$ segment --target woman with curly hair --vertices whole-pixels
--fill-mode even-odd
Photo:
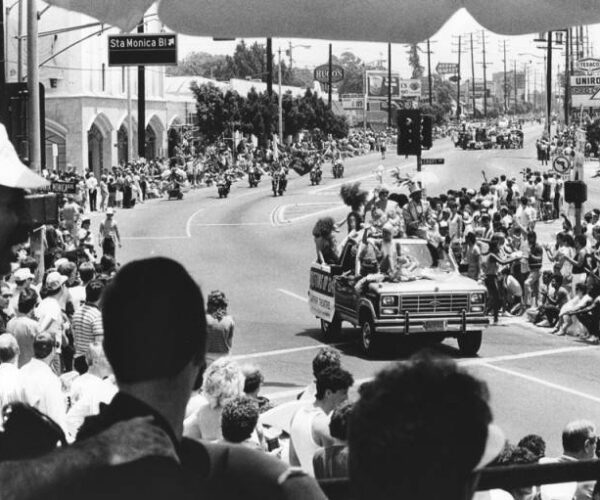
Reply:
[[[234,333],[235,323],[232,317],[228,313],[227,309],[228,305],[228,300],[223,292],[216,290],[210,293],[207,300],[206,318],[207,320],[207,336],[206,355],[207,363],[211,363],[220,357],[229,354],[232,347],[232,342]]]
[[[187,417],[184,422],[184,436],[196,439],[201,439],[211,441],[222,439],[221,424],[221,412],[227,402],[239,396],[244,395],[244,384],[245,378],[239,365],[229,357],[223,357],[210,364],[204,374],[201,392],[190,399],[186,412]]]
[[[333,218],[329,217],[325,217],[318,220],[312,231],[316,247],[318,261],[322,263],[331,264],[337,264],[339,260],[339,256],[337,250],[337,243],[334,234],[337,230],[336,224]]]

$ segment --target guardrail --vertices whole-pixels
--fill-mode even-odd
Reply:
[[[562,463],[521,465],[484,468],[473,475],[473,481],[475,482],[477,491],[482,491],[494,489],[503,489],[507,490],[535,485],[588,481],[600,479],[600,460],[589,460],[585,461]],[[340,479],[320,480],[319,485],[330,500],[353,500],[351,485],[349,479]]]

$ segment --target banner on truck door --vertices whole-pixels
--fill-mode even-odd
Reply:
[[[334,319],[335,308],[334,277],[331,275],[329,266],[322,266],[318,264],[313,264],[310,271],[309,302],[309,306],[311,313],[317,317],[330,322]]]

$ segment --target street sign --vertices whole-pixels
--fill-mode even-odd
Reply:
[[[443,63],[441,62],[437,64],[436,68],[436,72],[441,75],[452,74],[457,74],[458,72],[458,64],[456,63]]]
[[[315,68],[314,73],[314,79],[320,83],[329,84],[329,64],[324,64]],[[331,82],[334,83],[341,82],[344,78],[344,70],[342,66],[336,65],[332,65],[332,71]]]
[[[560,174],[564,174],[568,172],[571,168],[571,164],[570,159],[565,156],[561,155],[554,158],[552,166],[555,171]]]
[[[59,181],[52,181],[50,190],[55,193],[68,194],[77,194],[77,182]]]
[[[571,90],[571,98],[572,106],[578,108],[582,105],[584,108],[591,107],[600,108],[600,101],[597,94],[600,89],[600,75],[597,74],[593,75],[587,74],[589,75],[571,76],[570,78]]]
[[[445,164],[445,159],[443,158],[422,158],[421,160],[421,164],[424,165],[440,165]]]
[[[177,65],[177,34],[162,33],[158,34],[142,34],[108,35],[108,66],[147,65]]]
[[[600,70],[600,59],[594,58],[582,58],[575,62],[575,67],[576,69],[584,71],[588,73],[592,73]]]

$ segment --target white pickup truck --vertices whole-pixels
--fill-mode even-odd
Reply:
[[[394,243],[413,265],[416,269],[408,279],[390,280],[381,275],[372,280],[368,279],[360,286],[356,286],[360,277],[359,249],[362,233],[355,239],[348,239],[344,246],[338,264],[313,263],[310,270],[309,305],[311,311],[321,322],[322,333],[326,336],[332,336],[340,332],[342,322],[346,321],[361,329],[361,344],[366,353],[373,354],[385,337],[434,336],[439,339],[451,337],[457,338],[461,353],[471,356],[477,354],[482,342],[482,332],[490,323],[485,311],[487,294],[484,286],[460,274],[452,256],[445,254],[440,259],[424,239],[395,239]]]

